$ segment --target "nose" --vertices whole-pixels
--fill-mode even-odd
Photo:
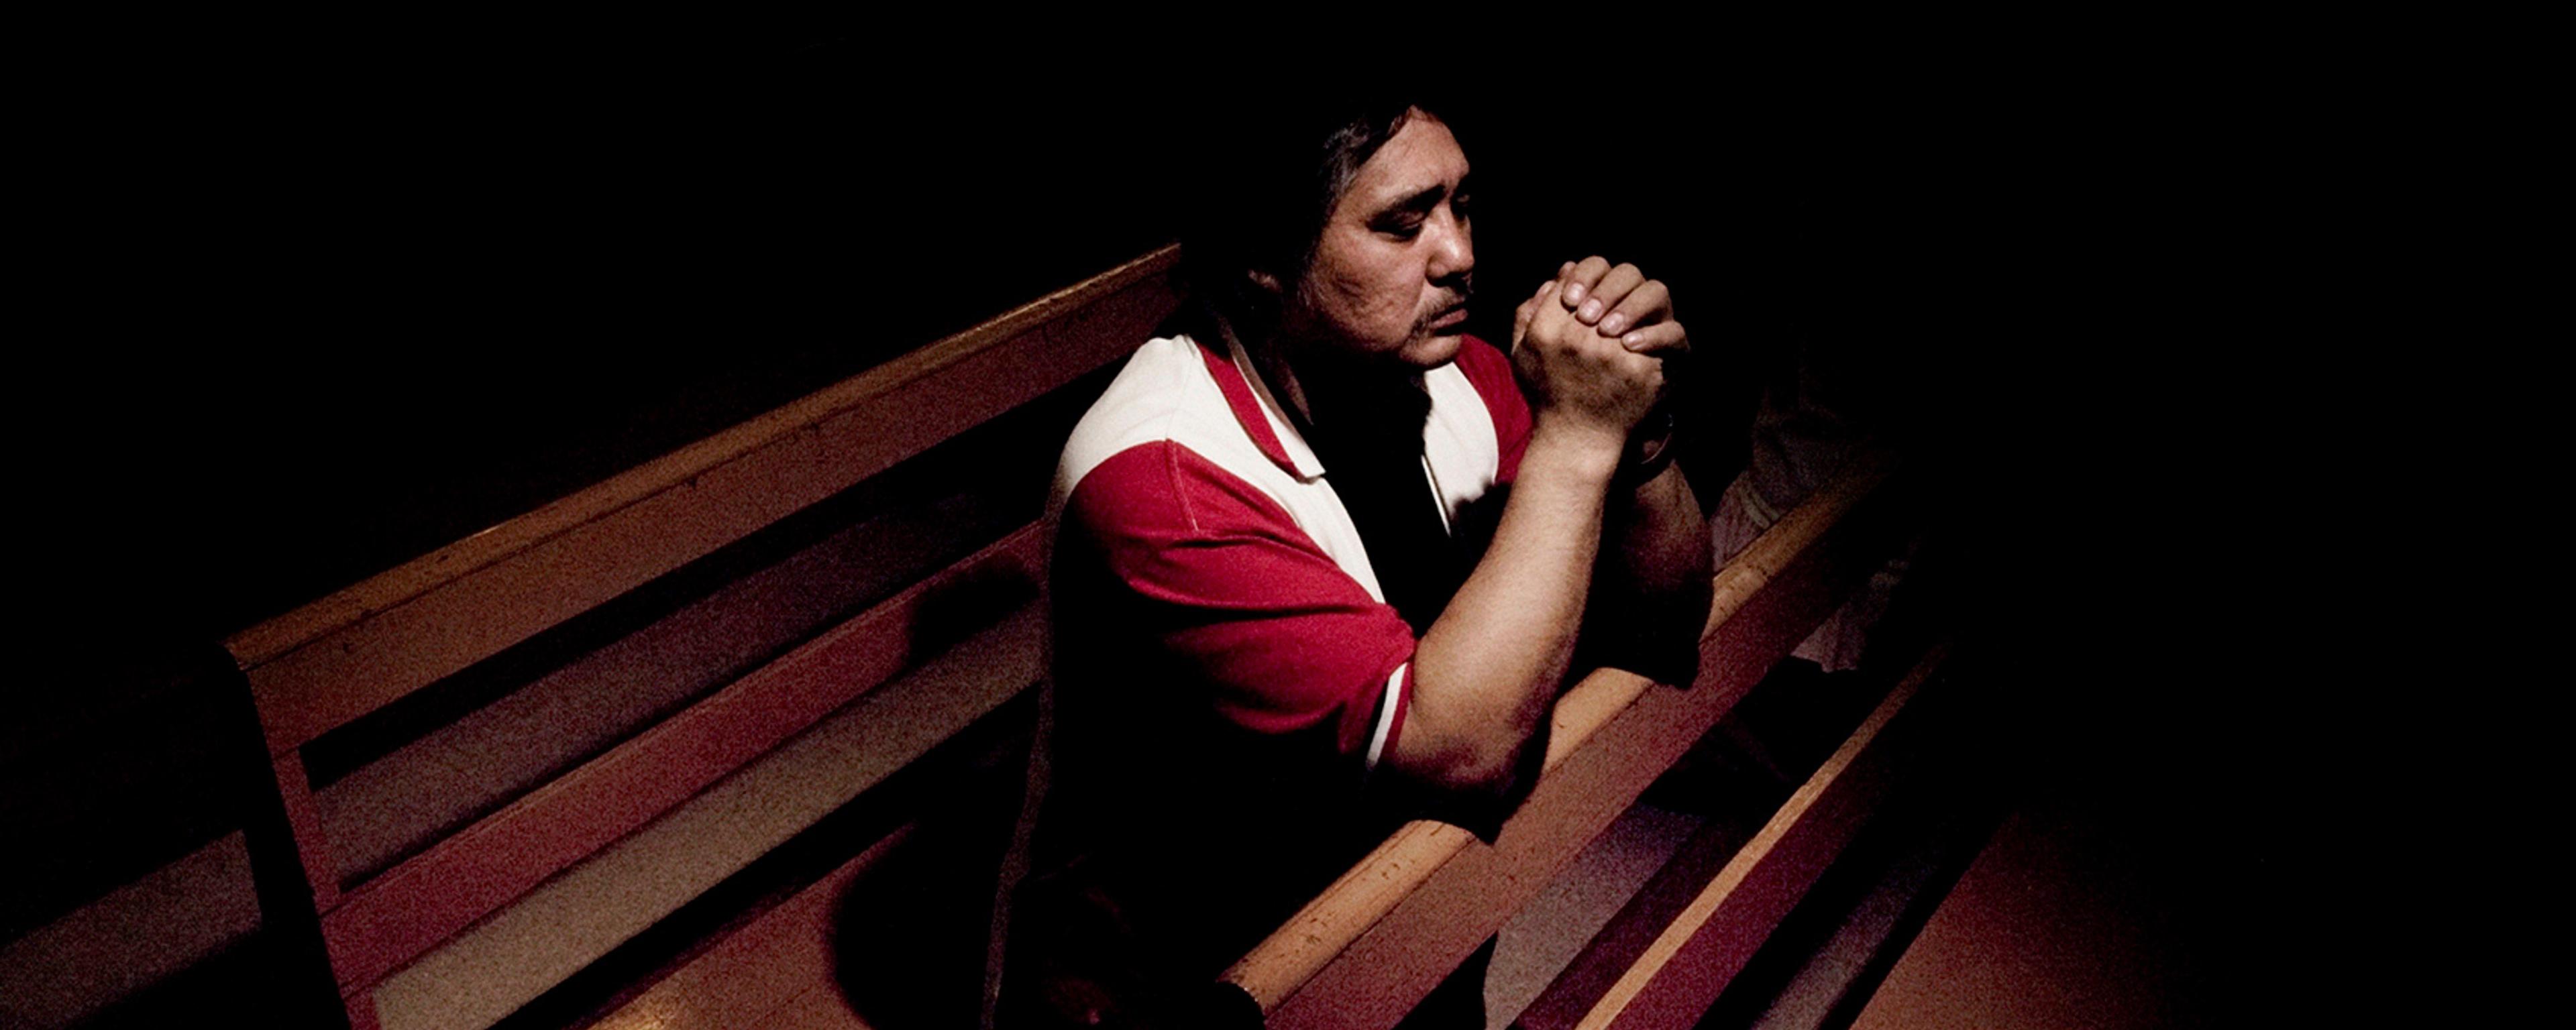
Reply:
[[[1465,279],[1474,267],[1471,224],[1457,216],[1445,203],[1435,212],[1431,225],[1430,253],[1426,268],[1427,277],[1435,282]]]

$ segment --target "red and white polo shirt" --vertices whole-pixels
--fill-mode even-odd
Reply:
[[[1057,610],[1134,613],[1085,621],[1086,632],[1114,635],[1076,648],[1089,662],[1116,663],[1120,654],[1150,655],[1159,676],[1177,675],[1226,722],[1269,738],[1328,726],[1343,756],[1358,755],[1371,768],[1401,731],[1410,694],[1411,630],[1385,598],[1354,524],[1327,480],[1326,471],[1239,347],[1179,336],[1146,343],[1077,426],[1062,456],[1053,497],[1062,517]],[[1424,475],[1452,525],[1468,505],[1514,477],[1532,421],[1505,355],[1471,336],[1454,362],[1424,374],[1431,405],[1424,433]],[[1060,670],[1081,677],[1115,676],[1116,669]],[[1066,592],[1110,591],[1110,597],[1067,596]],[[1079,575],[1064,574],[1067,561],[1084,564]]]

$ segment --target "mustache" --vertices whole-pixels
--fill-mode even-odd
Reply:
[[[1453,298],[1435,308],[1421,319],[1422,324],[1426,324],[1443,316],[1453,310],[1467,307],[1471,303],[1476,292],[1472,278],[1461,277],[1448,289]]]
[[[1476,281],[1471,273],[1462,273],[1454,277],[1454,282],[1451,286],[1451,291],[1456,295],[1456,301],[1450,306],[1464,306],[1472,300],[1476,292]]]

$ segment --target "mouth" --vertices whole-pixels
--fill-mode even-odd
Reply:
[[[1442,309],[1425,324],[1426,329],[1436,334],[1444,334],[1455,331],[1465,323],[1468,314],[1466,302],[1462,300]]]

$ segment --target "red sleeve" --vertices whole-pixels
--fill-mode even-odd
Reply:
[[[1519,387],[1509,358],[1499,350],[1478,338],[1468,337],[1463,342],[1456,362],[1484,402],[1494,424],[1499,449],[1500,463],[1496,483],[1506,484],[1514,481],[1531,432],[1532,416],[1526,400]]]
[[[1372,598],[1258,489],[1178,444],[1163,441],[1125,449],[1082,477],[1065,509],[1068,533],[1094,545],[1113,582],[1138,606],[1137,625],[1157,648],[1202,678],[1217,711],[1233,723],[1264,734],[1290,733],[1330,720],[1344,754],[1366,754],[1380,718],[1379,703],[1393,679],[1399,692],[1386,721],[1400,728],[1415,640],[1395,609]]]

